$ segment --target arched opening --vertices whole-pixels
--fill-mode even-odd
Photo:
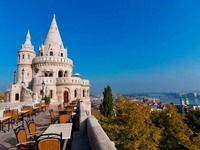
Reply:
[[[28,59],[30,60],[30,55],[28,55]]]
[[[61,53],[61,57],[63,57],[63,53]]]
[[[49,74],[45,73],[45,77],[48,77],[48,75]]]
[[[53,98],[53,90],[50,90],[50,98]]]
[[[64,103],[68,103],[69,101],[69,93],[70,92],[66,91],[64,93]]]
[[[64,77],[68,77],[68,71],[65,71],[64,73]]]
[[[41,56],[43,56],[43,53],[41,51]]]
[[[24,53],[22,56],[23,60],[25,57]]]
[[[15,101],[19,101],[19,94],[17,92],[15,95]]]
[[[85,91],[83,89],[83,97],[85,97]]]
[[[77,89],[75,89],[74,92],[74,96],[76,99],[77,95]]]
[[[49,77],[53,77],[53,73],[51,73],[50,72]]]
[[[58,73],[58,77],[63,77],[63,71],[59,71]]]
[[[87,97],[89,97],[89,90],[87,90]]]
[[[50,55],[51,56],[53,56],[53,52],[51,50]]]
[[[40,94],[43,98],[44,94],[43,96],[44,93],[43,90],[40,90]]]

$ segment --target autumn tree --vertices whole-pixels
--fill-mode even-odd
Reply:
[[[156,112],[152,113],[152,117],[151,117],[154,124],[161,129],[162,129],[160,142],[159,147],[159,149],[165,150],[186,149],[190,149],[192,145],[192,143],[190,140],[190,138],[193,134],[192,130],[183,122],[183,116],[177,112],[176,108],[175,107],[171,105],[166,105],[167,109],[166,109],[161,112]]]
[[[103,95],[104,96],[103,101],[99,108],[102,115],[103,115],[108,118],[110,118],[112,116],[113,106],[113,102],[112,91],[110,87],[111,86],[107,86],[104,90]]]
[[[193,111],[189,111],[185,116],[184,122],[194,131],[196,132],[200,132],[200,110],[191,110]]]
[[[116,106],[117,110],[117,117],[113,118],[111,124],[107,125],[107,129],[105,129],[107,132],[110,138],[115,142],[117,149],[129,150],[132,149],[139,149],[144,150],[149,149],[154,150],[158,149],[160,136],[161,129],[157,128],[154,124],[152,124],[150,117],[151,112],[149,107],[144,105],[143,103],[137,102],[132,101],[123,97],[119,97],[117,100]]]
[[[4,98],[4,93],[2,92],[0,92],[0,100],[3,100]]]

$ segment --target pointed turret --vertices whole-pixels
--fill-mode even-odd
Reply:
[[[39,50],[40,50],[40,56],[54,56],[67,57],[67,53],[66,49],[64,49],[63,43],[60,35],[56,20],[55,15],[54,15],[48,32],[44,43]]]
[[[28,30],[25,40],[24,44],[22,44],[22,47],[20,51],[27,51],[34,52],[35,54],[34,49],[34,48],[31,42],[31,38],[29,30]]]
[[[63,45],[59,31],[56,21],[55,15],[54,14],[53,19],[50,26],[48,33],[46,37],[46,39],[44,43],[44,45],[55,44],[61,46]]]

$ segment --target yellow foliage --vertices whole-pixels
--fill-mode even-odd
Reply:
[[[4,93],[2,92],[0,92],[0,100],[3,100],[4,98]]]

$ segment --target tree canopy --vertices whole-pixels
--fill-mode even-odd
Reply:
[[[104,98],[102,103],[99,108],[102,115],[103,115],[108,118],[110,118],[112,116],[113,106],[113,102],[112,91],[110,87],[111,86],[107,86],[104,90],[103,94]]]
[[[135,102],[127,98],[119,96],[116,102],[116,116],[113,116],[109,119],[100,114],[94,113],[103,128],[112,141],[114,141],[117,149],[130,150],[128,149],[144,150],[148,149],[153,150],[158,150],[156,149],[165,150],[171,149],[172,150],[178,149],[185,150],[198,150],[200,146],[199,121],[198,123],[199,112],[192,112],[185,115],[179,114],[176,108],[172,105],[167,105],[165,110],[159,111],[151,112],[150,107],[141,102]],[[191,126],[188,125],[191,124]]]

